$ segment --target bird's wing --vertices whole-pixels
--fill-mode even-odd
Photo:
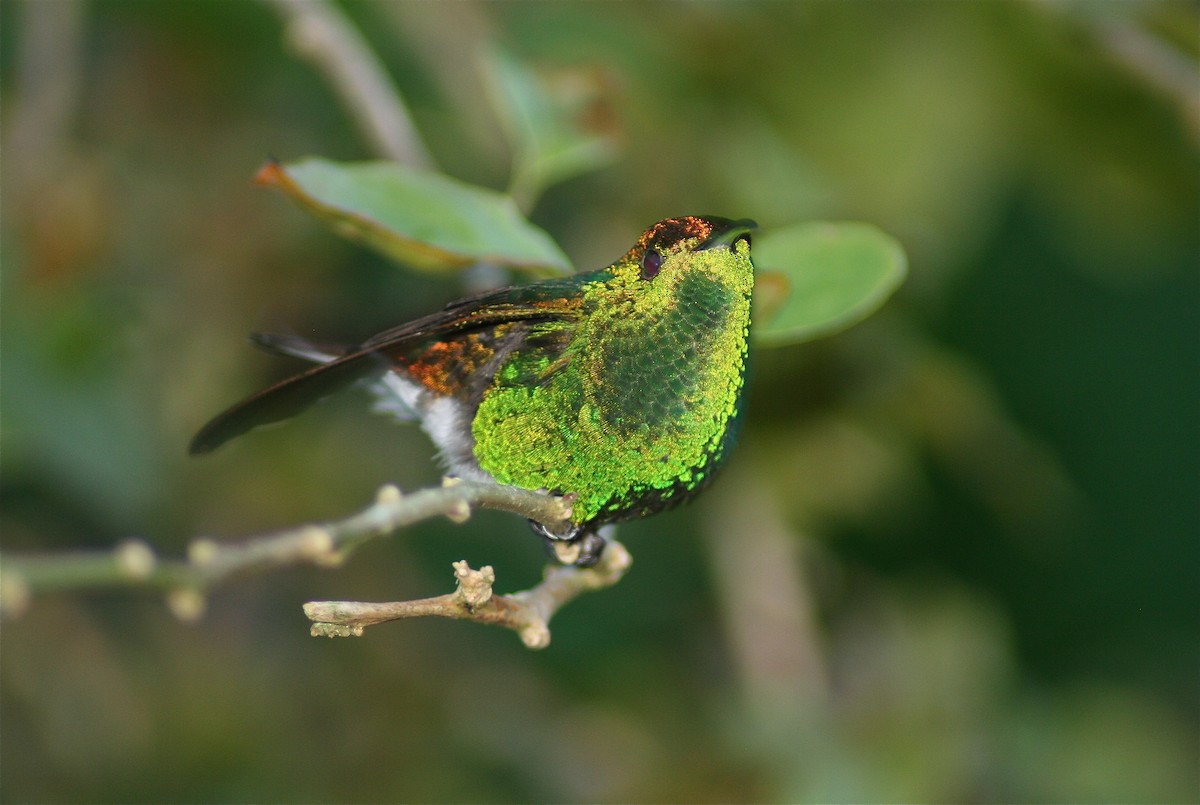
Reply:
[[[487,374],[476,362],[486,359],[494,364],[504,350],[510,351],[536,331],[547,348],[560,348],[564,338],[547,338],[546,332],[568,330],[582,314],[580,288],[590,277],[580,276],[491,291],[449,304],[442,310],[383,332],[367,340],[356,349],[273,385],[226,409],[200,429],[189,446],[190,454],[208,453],[225,442],[252,429],[295,416],[319,400],[359,380],[397,368],[404,368],[419,382],[437,393],[474,393],[467,385]]]

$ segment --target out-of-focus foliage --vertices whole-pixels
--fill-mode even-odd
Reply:
[[[373,247],[386,256],[414,268],[432,270],[463,268],[482,263],[524,268],[536,272],[565,273],[571,264],[545,233],[524,220],[510,198],[496,192],[458,182],[442,175],[408,168],[393,162],[335,163],[314,157],[284,166],[272,163],[259,172],[259,183],[277,186],[301,207],[323,221],[340,234]]]
[[[336,572],[301,568],[243,580],[217,592],[202,623],[179,624],[157,598],[120,592],[39,600],[0,634],[0,797],[6,801],[1194,801],[1198,794],[1200,379],[1200,123],[1195,96],[1198,16],[1192,3],[387,3],[346,5],[400,86],[440,167],[467,183],[504,188],[515,160],[483,66],[500,47],[522,69],[595,75],[619,156],[602,170],[530,192],[531,216],[583,268],[610,262],[647,223],[672,214],[754,217],[768,230],[804,220],[864,220],[897,237],[909,256],[909,278],[894,300],[862,324],[820,343],[755,353],[745,434],[726,475],[696,505],[622,529],[637,564],[619,586],[563,610],[547,652],[527,652],[510,634],[448,622],[389,624],[355,642],[311,640],[299,604],[312,598],[404,599],[449,590],[453,559],[494,564],[502,591],[536,581],[543,557],[522,523],[491,513],[462,526],[435,523],[369,546]],[[268,156],[374,159],[321,78],[287,52],[277,16],[263,4],[42,1],[0,3],[0,121],[4,155],[0,293],[0,531],[5,551],[105,546],[134,533],[175,554],[195,535],[237,536],[351,511],[382,482],[436,483],[437,469],[421,432],[369,415],[354,394],[197,462],[183,455],[191,431],[220,407],[287,369],[245,347],[244,332],[292,327],[321,340],[352,340],[432,310],[463,291],[458,282],[396,271],[379,256],[334,237],[248,180]]]
[[[754,257],[758,278],[756,285],[755,336],[760,345],[777,345],[797,343],[844,329],[876,310],[901,283],[906,273],[905,254],[894,240],[867,224],[819,222],[789,226],[767,232],[755,240]]]
[[[596,70],[577,70],[561,69],[549,75],[539,75],[502,52],[494,51],[484,66],[494,105],[506,132],[513,154],[509,192],[526,207],[549,187],[566,179],[590,172],[612,162],[618,154],[617,131],[607,107],[603,73]]]

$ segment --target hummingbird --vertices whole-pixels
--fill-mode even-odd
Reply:
[[[578,566],[595,564],[604,546],[601,526],[651,515],[684,502],[706,487],[731,450],[741,418],[748,348],[753,270],[750,254],[752,220],[688,216],[661,220],[646,230],[624,255],[606,268],[489,291],[447,304],[442,310],[380,333],[353,347],[319,346],[294,337],[260,334],[251,337],[267,351],[308,359],[318,364],[230,407],[202,427],[189,446],[191,455],[206,453],[253,428],[290,417],[337,390],[365,380],[377,397],[376,409],[422,424],[450,474],[463,478],[575,496],[570,526],[558,532],[531,520],[530,525],[552,548],[565,543],[579,550],[551,554],[574,556]]]

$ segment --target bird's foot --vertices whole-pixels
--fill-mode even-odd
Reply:
[[[543,538],[547,553],[561,564],[585,568],[594,566],[598,561],[607,543],[605,539],[593,530],[585,530],[581,527],[576,527],[566,534],[556,534],[537,522],[529,521],[533,531]]]

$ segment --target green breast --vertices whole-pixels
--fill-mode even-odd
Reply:
[[[749,330],[750,267],[747,257],[744,276],[733,284],[700,271],[690,272],[671,287],[670,295],[657,300],[627,298],[598,283],[564,353],[552,358],[535,348],[516,352],[481,401],[472,425],[478,464],[501,483],[578,494],[574,515],[578,523],[601,523],[647,514],[682,500],[702,487],[727,451],[740,406]]]

